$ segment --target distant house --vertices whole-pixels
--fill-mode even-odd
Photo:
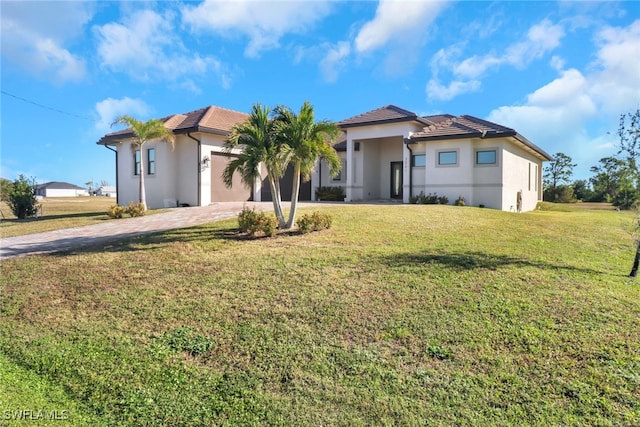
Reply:
[[[393,105],[388,105],[338,122],[344,138],[335,146],[343,161],[343,168],[339,175],[331,178],[326,163],[321,161],[309,181],[301,186],[299,200],[315,200],[315,188],[338,185],[344,189],[347,202],[396,199],[405,203],[421,193],[448,197],[451,204],[460,196],[469,205],[512,211],[531,211],[542,198],[542,165],[552,157],[513,129],[467,115],[457,116],[447,115],[421,116]],[[272,199],[263,169],[260,178],[247,187],[242,183],[239,175],[235,176],[232,188],[226,188],[222,179],[222,173],[230,159],[223,151],[223,143],[234,125],[247,119],[247,114],[214,106],[209,106],[192,112],[172,115],[161,119],[176,137],[175,148],[160,140],[145,144],[143,153],[132,150],[133,132],[129,129],[108,133],[97,142],[116,153],[116,187],[119,205],[138,200],[140,162],[144,162],[147,204],[151,209],[181,205],[202,206],[215,202],[252,200],[263,201]],[[283,198],[290,195],[290,170],[281,182]]]
[[[117,191],[115,186],[101,186],[96,190],[95,191],[95,195],[98,196],[103,196],[116,198],[117,196]]]
[[[35,185],[35,195],[45,197],[66,197],[87,196],[88,194],[87,189],[65,182],[58,182],[54,181],[41,184]]]

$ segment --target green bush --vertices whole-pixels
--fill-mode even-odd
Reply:
[[[338,186],[336,187],[327,186],[325,187],[320,187],[316,189],[316,196],[317,200],[322,201],[344,201],[345,197],[344,189]]]
[[[430,193],[426,195],[421,191],[419,195],[410,198],[410,203],[415,204],[448,204],[449,200],[447,196],[438,196],[437,193]]]
[[[21,174],[19,178],[14,181],[9,192],[8,204],[13,214],[19,219],[23,219],[34,216],[36,214],[38,206],[37,200],[34,193],[34,188],[35,182],[30,182]]]
[[[256,208],[249,209],[246,205],[238,215],[238,224],[241,232],[248,234],[253,237],[256,233],[261,232],[265,235],[271,237],[275,235],[277,230],[277,222],[276,218],[263,212],[254,210]]]
[[[557,203],[573,203],[577,202],[576,197],[575,199],[573,188],[568,185],[559,185],[554,188],[548,188],[544,191],[543,196],[543,200],[552,202]]]
[[[126,212],[132,217],[137,217],[144,216],[145,214],[145,208],[144,204],[140,202],[136,204],[132,202],[130,202],[130,203],[126,209]]]
[[[111,218],[113,219],[117,219],[122,218],[126,210],[126,208],[122,206],[115,205],[111,205],[107,211],[107,215]]]
[[[305,214],[300,217],[297,221],[298,228],[302,234],[306,234],[313,231],[318,231],[331,228],[332,222],[332,216],[328,214],[324,214],[316,211],[311,214]]]

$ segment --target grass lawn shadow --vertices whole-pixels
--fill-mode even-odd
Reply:
[[[549,262],[536,261],[504,255],[498,255],[476,251],[472,252],[449,253],[426,253],[422,254],[412,253],[396,254],[388,257],[384,257],[380,261],[386,263],[389,267],[400,266],[410,266],[420,264],[437,264],[442,265],[457,271],[463,271],[479,269],[497,270],[502,267],[508,267],[512,266],[521,267],[530,267],[542,269],[566,270],[590,274],[602,274],[605,272],[595,270],[588,268],[583,268],[570,265],[557,264]]]

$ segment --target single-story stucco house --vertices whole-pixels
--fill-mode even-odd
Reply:
[[[65,182],[56,182],[54,181],[41,184],[37,184],[34,189],[36,196],[49,197],[65,197],[88,196],[88,191],[84,188]]]
[[[466,204],[504,210],[533,210],[542,198],[542,162],[552,159],[548,154],[511,128],[466,115],[457,117],[449,115],[421,116],[393,105],[389,105],[338,122],[344,137],[335,147],[343,160],[343,169],[338,176],[330,178],[327,165],[321,160],[309,182],[301,186],[300,200],[315,200],[315,188],[330,186],[344,188],[347,202],[396,199],[408,204],[412,196],[431,193],[448,197],[451,203],[460,196],[465,198]],[[231,189],[226,188],[222,180],[222,172],[229,160],[222,147],[234,124],[245,121],[247,114],[215,106],[210,106],[192,112],[172,115],[161,119],[176,136],[175,149],[162,140],[145,143],[143,154],[132,149],[132,133],[129,129],[108,133],[97,142],[115,153],[118,204],[126,204],[138,200],[139,162],[144,161],[147,204],[151,208],[185,205],[200,206],[222,201],[271,200],[264,173],[250,188],[243,185],[237,175]],[[282,188],[283,198],[290,194],[289,188]],[[282,182],[289,186],[290,179],[286,176]]]
[[[94,194],[97,196],[102,196],[116,198],[117,196],[117,191],[115,186],[100,186],[99,188],[95,190]]]

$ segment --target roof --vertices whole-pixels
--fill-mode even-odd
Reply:
[[[345,128],[375,124],[382,124],[409,121],[417,121],[424,124],[429,124],[415,113],[401,108],[394,105],[389,105],[355,116],[344,120],[338,123],[338,127]]]
[[[164,124],[166,128],[170,130],[175,134],[185,134],[191,132],[202,132],[223,135],[228,135],[235,124],[242,122],[248,117],[248,114],[211,105],[200,109],[185,113],[171,115],[160,119]],[[130,128],[108,133],[100,139],[97,143],[103,145],[114,143],[133,137],[134,135]]]
[[[61,182],[53,181],[52,182],[42,183],[44,184],[39,184],[34,187],[37,189],[66,189],[81,190],[85,190],[85,188],[77,186],[73,184],[65,182]]]
[[[468,115],[464,115],[456,117],[447,115],[424,117],[425,120],[433,123],[428,126],[424,127],[422,131],[413,133],[406,143],[414,143],[418,142],[465,138],[477,138],[484,139],[491,138],[512,137],[547,160],[553,160],[550,155],[513,129],[505,126]]]

